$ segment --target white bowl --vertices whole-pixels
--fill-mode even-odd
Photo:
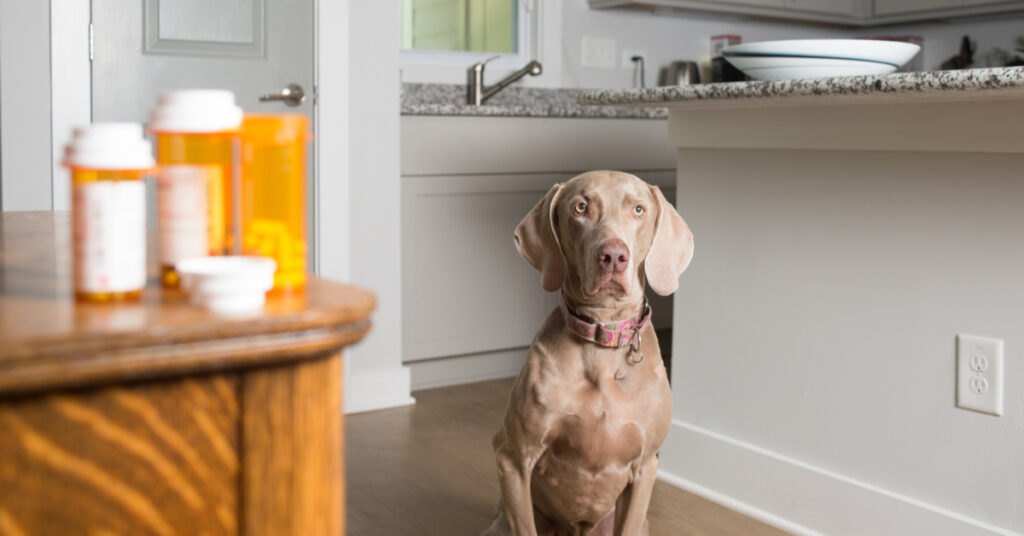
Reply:
[[[897,70],[894,66],[881,63],[864,61],[811,58],[765,57],[727,57],[727,61],[752,78],[758,80],[775,80],[815,78],[845,76],[886,74]]]
[[[180,276],[181,288],[189,294],[192,303],[222,314],[244,314],[258,311],[265,302],[265,293],[273,287],[276,264],[273,259],[262,257],[228,256],[189,258],[176,264],[176,269]]]
[[[860,39],[813,39],[758,42],[735,45],[723,49],[722,53],[726,60],[753,78],[764,79],[808,78],[873,74],[882,74],[894,71],[914,57],[920,49],[919,45],[904,42]]]

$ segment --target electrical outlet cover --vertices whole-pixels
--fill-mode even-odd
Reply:
[[[615,69],[617,62],[616,54],[617,44],[614,39],[596,37],[592,36],[583,36],[581,45],[582,53],[581,63],[583,67],[611,69]]]
[[[1003,340],[964,334],[958,334],[957,339],[957,407],[998,416],[1003,415]]]

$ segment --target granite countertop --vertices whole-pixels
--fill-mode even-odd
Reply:
[[[402,83],[401,115],[459,116],[543,117],[562,118],[613,118],[636,119],[667,119],[667,109],[651,106],[637,107],[617,106],[582,106],[579,101],[581,90],[575,89],[512,87],[505,88],[479,107],[466,105],[466,85],[446,84]]]
[[[903,73],[825,78],[770,81],[752,81],[636,89],[583,91],[580,95],[579,104],[605,106],[648,106],[674,108],[765,106],[804,104],[818,101],[829,104],[848,102],[891,102],[910,99],[917,100],[924,98],[955,100],[983,98],[1024,98],[1024,67],[997,68]]]

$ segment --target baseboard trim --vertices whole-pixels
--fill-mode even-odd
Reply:
[[[671,432],[662,449],[659,476],[662,480],[783,530],[799,535],[821,535],[861,534],[903,536],[910,534],[955,534],[959,536],[1024,536],[1019,533],[901,494],[839,474],[684,421],[673,421]]]
[[[775,515],[720,493],[663,470],[657,472],[658,479],[730,509],[748,517],[797,536],[823,536],[822,534],[811,530]]]
[[[345,379],[343,408],[346,414],[350,414],[409,405],[414,404],[415,400],[410,394],[411,390],[410,373],[408,367],[399,367],[394,369],[375,370],[353,373],[346,373]]]
[[[434,388],[516,376],[522,368],[528,348],[517,348],[508,350],[435,359],[407,362],[406,366],[411,370],[412,384],[413,390]]]

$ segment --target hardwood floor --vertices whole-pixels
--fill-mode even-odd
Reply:
[[[417,403],[413,406],[347,416],[346,433],[347,528],[350,536],[476,536],[489,525],[500,496],[490,440],[501,421],[512,379],[505,379],[416,392]],[[785,533],[699,497],[659,481],[656,485],[649,513],[652,536],[777,536]]]

